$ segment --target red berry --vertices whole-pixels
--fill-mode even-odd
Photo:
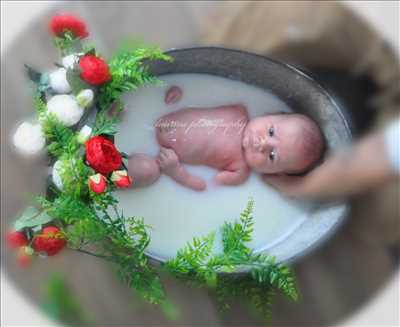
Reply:
[[[106,180],[104,176],[100,174],[98,174],[90,176],[88,181],[89,189],[93,192],[99,194],[103,193],[105,191],[107,184]]]
[[[66,241],[63,235],[58,228],[52,226],[44,228],[43,232],[35,237],[32,244],[33,247],[36,252],[45,252],[48,256],[52,256],[56,254],[62,250],[66,246]]]
[[[13,232],[8,232],[6,236],[6,240],[9,247],[14,249],[19,247],[28,245],[29,242],[28,241],[24,233],[17,231],[11,231]]]
[[[107,63],[102,59],[93,55],[86,55],[80,58],[79,65],[81,69],[81,76],[83,80],[92,85],[100,85],[110,80],[111,77]]]
[[[17,257],[17,261],[19,266],[25,268],[31,265],[32,261],[32,257],[25,254],[22,255],[22,254]]]
[[[57,36],[62,36],[67,30],[73,33],[75,37],[85,38],[89,35],[86,29],[86,24],[82,20],[75,16],[68,14],[61,14],[53,17],[50,22],[49,28],[52,33]]]
[[[17,255],[17,261],[18,265],[24,268],[25,268],[31,265],[33,256],[32,249],[29,247],[27,247],[23,246],[25,247],[20,247],[20,248]]]

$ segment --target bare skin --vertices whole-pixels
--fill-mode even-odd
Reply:
[[[200,177],[191,175],[185,168],[183,164],[197,165],[205,165],[219,170],[214,179],[217,184],[224,185],[239,185],[246,181],[252,170],[262,174],[289,173],[303,171],[320,157],[322,146],[322,139],[319,130],[313,122],[303,115],[291,114],[267,115],[249,121],[247,109],[244,105],[237,104],[208,108],[184,108],[161,117],[155,124],[157,140],[160,146],[159,155],[153,160],[159,166],[159,171],[148,162],[152,158],[135,155],[130,158],[129,165],[136,174],[142,185],[149,185],[158,179],[160,173],[164,173],[182,185],[197,191],[206,190],[206,182]],[[313,142],[310,147],[303,139]]]
[[[156,122],[156,136],[161,148],[157,161],[162,171],[179,183],[195,190],[202,190],[206,189],[206,183],[200,178],[189,174],[182,164],[205,165],[220,170],[215,177],[216,183],[224,185],[237,185],[243,183],[249,176],[250,170],[244,159],[241,143],[244,130],[232,126],[245,126],[248,121],[247,109],[241,105],[231,105],[212,108],[192,108],[182,109],[164,116]]]

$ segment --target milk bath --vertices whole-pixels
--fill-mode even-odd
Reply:
[[[169,258],[174,256],[177,250],[183,246],[195,236],[202,236],[214,231],[218,231],[225,221],[232,221],[239,218],[239,214],[245,207],[250,196],[255,200],[253,241],[249,245],[257,250],[267,249],[278,242],[282,241],[296,229],[305,218],[307,209],[305,204],[289,202],[264,183],[258,174],[253,173],[246,182],[238,186],[216,186],[212,180],[217,171],[207,167],[186,165],[188,171],[204,178],[207,182],[207,190],[203,192],[196,192],[179,185],[167,176],[162,175],[156,183],[146,188],[121,191],[115,192],[125,216],[134,216],[143,217],[146,224],[150,226],[151,241],[148,248],[148,253],[159,258]],[[268,113],[290,111],[286,104],[272,94],[256,87],[228,79],[205,74],[173,74],[162,76],[163,85],[143,87],[124,96],[126,107],[115,141],[118,149],[128,154],[141,153],[156,156],[159,150],[153,125],[155,121],[166,113],[186,107],[210,107],[238,103],[245,104],[251,118]],[[179,86],[183,91],[183,98],[175,105],[165,105],[164,98],[166,90],[173,85]],[[216,233],[216,252],[220,251],[220,234]]]

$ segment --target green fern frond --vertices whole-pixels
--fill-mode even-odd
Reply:
[[[246,245],[246,243],[250,242],[252,238],[253,226],[254,224],[252,215],[254,207],[254,203],[253,199],[249,199],[246,208],[240,215],[240,220],[233,223],[225,223],[222,228],[223,246],[223,250],[225,255],[238,258],[236,260],[244,260],[247,258],[251,251]]]
[[[111,104],[118,100],[123,93],[134,90],[143,85],[157,83],[158,79],[149,73],[144,61],[150,61],[159,60],[170,61],[172,58],[165,54],[158,48],[140,48],[135,50],[119,53],[111,58],[108,63],[112,80],[99,89],[98,102],[100,110],[105,110],[109,108]]]

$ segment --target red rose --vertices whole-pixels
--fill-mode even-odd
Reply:
[[[56,254],[62,250],[66,246],[66,241],[64,236],[57,227],[50,226],[43,229],[42,233],[36,236],[35,237],[32,244],[35,251],[38,252],[45,252],[48,256],[52,256]]]
[[[10,248],[16,248],[28,245],[29,242],[28,241],[24,233],[17,231],[7,232],[6,239],[7,243]]]
[[[98,174],[90,176],[88,181],[89,189],[93,192],[99,194],[103,193],[105,191],[107,184],[106,180],[104,176],[100,174]]]
[[[128,174],[126,170],[117,170],[119,171],[114,171],[111,176],[111,179],[117,187],[122,188],[127,188],[131,186],[132,184],[132,179]]]
[[[50,30],[54,35],[58,36],[62,36],[67,30],[73,33],[75,37],[85,38],[89,35],[86,29],[86,24],[80,19],[72,15],[66,14],[61,14],[53,17],[50,22],[49,26]]]
[[[121,155],[117,150],[112,142],[106,138],[101,136],[96,136],[89,139],[86,143],[86,159],[89,164],[96,172],[106,175],[119,168],[122,163],[122,159]]]
[[[93,55],[86,55],[80,58],[79,65],[81,69],[81,76],[83,80],[92,85],[100,85],[110,80],[111,77],[107,63],[102,59]]]

